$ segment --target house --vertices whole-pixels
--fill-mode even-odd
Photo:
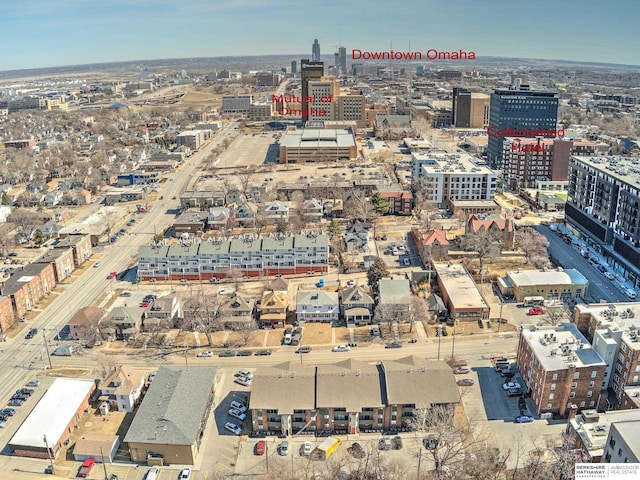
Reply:
[[[187,233],[192,235],[201,234],[205,231],[208,217],[207,213],[196,209],[189,209],[178,216],[173,223],[173,227],[174,237],[180,237],[182,234]]]
[[[68,338],[72,340],[83,340],[93,335],[92,331],[98,331],[100,322],[108,312],[105,309],[91,306],[79,309],[72,317],[67,324],[69,328]]]
[[[413,227],[411,230],[411,235],[417,248],[419,254],[424,264],[427,266],[433,261],[440,262],[447,259],[449,250],[450,244],[446,237],[446,232],[443,230],[429,230],[425,232]]]
[[[142,323],[143,331],[156,331],[159,329],[167,329],[174,328],[178,321],[183,316],[181,300],[176,295],[168,296],[157,298],[146,312],[146,316]]]
[[[242,203],[247,201],[246,197],[242,191],[238,189],[231,189],[226,193],[225,197],[227,205],[231,204],[235,204]]]
[[[410,305],[411,291],[409,279],[397,279],[381,278],[378,283],[379,296],[378,300],[378,304],[392,308],[397,312],[401,312],[403,311],[408,313]],[[404,321],[409,321],[409,318],[405,318]]]
[[[113,328],[116,339],[121,340],[128,340],[134,338],[139,332],[142,324],[142,320],[147,314],[145,308],[137,307],[115,307],[107,316],[105,321],[109,328]],[[106,327],[103,332],[107,333]]]
[[[50,220],[43,224],[39,229],[43,236],[48,239],[55,238],[55,239],[59,238],[60,232],[64,229],[59,224],[52,220]]]
[[[287,220],[289,216],[289,206],[288,202],[276,201],[271,202],[267,202],[264,209],[266,216],[269,221],[273,223],[277,222],[280,218]]]
[[[230,224],[231,212],[228,207],[210,207],[209,210],[209,214],[207,220],[208,228],[219,230],[223,230],[227,228]]]
[[[289,289],[289,281],[283,277],[280,276],[275,279],[271,282],[270,287],[271,291],[275,292],[288,293]]]
[[[124,438],[124,443],[128,445],[131,461],[144,463],[153,462],[169,463],[179,465],[194,465],[209,416],[213,412],[214,386],[217,368],[209,366],[163,366],[158,369],[155,379],[150,385]]]
[[[63,196],[63,192],[60,190],[55,190],[51,192],[50,192],[45,195],[43,200],[44,206],[51,207],[59,204]]]
[[[375,304],[373,298],[369,295],[368,291],[365,287],[358,285],[354,285],[343,290],[340,295],[340,309],[342,317],[348,327],[365,324],[371,324],[373,317],[373,313]]]
[[[313,198],[303,202],[302,209],[302,217],[308,222],[319,223],[322,218],[324,213],[324,209],[321,201],[317,199]]]
[[[427,308],[431,315],[432,319],[439,319],[446,318],[448,311],[446,306],[443,300],[440,296],[435,294],[431,294],[427,299]]]
[[[478,216],[472,213],[468,218],[465,230],[465,235],[472,235],[476,234],[482,230],[493,232],[497,232],[497,236],[500,237],[502,250],[510,250],[514,249],[515,229],[513,219],[490,215],[483,215],[482,219]]]
[[[256,221],[256,217],[258,209],[256,205],[250,202],[244,202],[236,204],[231,207],[235,217],[236,221],[236,225],[239,227],[249,227],[254,226]]]
[[[145,382],[146,376],[146,372],[139,370],[135,370],[131,367],[126,365],[122,365],[113,369],[99,386],[100,395],[98,399],[102,402],[106,402],[110,410],[114,410],[131,413],[137,405],[140,399]]]
[[[265,327],[276,328],[285,326],[289,299],[287,292],[274,290],[264,292],[261,301],[259,309],[259,322],[261,327]]]
[[[255,306],[255,300],[237,292],[231,295],[225,296],[220,303],[219,312],[225,329],[240,329],[250,325],[254,318]]]
[[[334,292],[327,292],[323,290],[319,290],[305,291],[299,290],[297,294],[296,303],[296,317],[299,323],[308,322],[338,322],[339,318],[339,301],[338,294]]]
[[[345,243],[348,251],[363,250],[368,250],[369,235],[369,231],[371,227],[371,224],[363,222],[355,221],[345,229]]]

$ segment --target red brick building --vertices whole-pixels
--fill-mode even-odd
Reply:
[[[389,209],[388,213],[392,215],[410,215],[413,208],[413,196],[411,192],[404,190],[387,190],[382,187],[377,187],[381,197],[386,199],[389,203]]]
[[[79,268],[85,261],[91,257],[92,253],[92,244],[91,235],[87,234],[71,234],[61,239],[54,247],[54,249],[65,249],[71,247],[73,251],[73,258],[76,268]]]
[[[37,303],[50,293],[56,284],[54,270],[52,264],[33,263],[25,266],[20,270],[15,273],[0,288],[0,294],[10,297],[14,311],[14,315],[19,318],[25,315],[28,311],[33,309]]]
[[[520,336],[517,354],[517,364],[525,384],[536,407],[537,413],[551,413],[563,416],[568,414],[572,404],[576,404],[579,410],[596,408],[606,400],[606,387],[604,382],[607,365],[597,352],[590,345],[574,324],[564,324],[557,327],[538,329],[532,325],[532,329],[525,327]]]
[[[427,265],[432,261],[442,261],[447,259],[450,245],[446,237],[446,232],[443,230],[430,230],[425,232],[412,227],[411,234],[420,256],[424,264]]]
[[[72,248],[67,248],[65,249],[61,248],[59,249],[55,249],[47,253],[36,261],[36,263],[50,264],[53,266],[56,283],[59,283],[69,277],[76,267],[75,266],[74,257]]]
[[[4,339],[5,332],[14,324],[16,319],[14,313],[10,296],[0,296],[0,341],[3,341]]]

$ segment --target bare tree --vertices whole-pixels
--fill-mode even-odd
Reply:
[[[110,241],[112,234],[121,218],[121,214],[113,207],[106,207],[101,210],[100,214],[103,220],[103,223],[105,227],[105,232]]]
[[[242,322],[238,331],[238,334],[241,340],[243,346],[247,346],[252,337],[257,330],[257,323],[252,319],[246,322]]]
[[[417,295],[410,295],[408,299],[409,309],[409,314],[408,318],[410,322],[410,332],[414,332],[413,331],[414,322],[419,322],[428,319],[430,315],[428,305],[426,299],[422,297],[418,297]]]
[[[350,192],[349,198],[346,201],[343,210],[348,218],[365,222],[372,222],[377,218],[378,214],[376,213],[372,204],[366,197],[363,191],[355,189]]]
[[[398,305],[390,304],[385,304],[379,303],[374,310],[374,318],[381,326],[386,324],[386,332],[391,336],[393,336],[398,324],[406,319],[406,310],[398,308]],[[384,333],[384,329],[381,328],[381,333]]]
[[[247,170],[237,174],[237,177],[240,183],[241,190],[245,198],[247,198],[247,194],[252,184],[255,177],[255,173],[249,170]]]
[[[222,329],[219,313],[219,303],[216,298],[209,295],[205,295],[201,290],[195,293],[192,291],[190,298],[185,302],[184,317],[179,326],[183,329],[187,330],[204,332],[207,338],[208,346],[213,346],[212,333]]]
[[[256,213],[254,223],[254,230],[258,238],[262,233],[269,223],[268,215],[263,209],[259,209]]]
[[[555,326],[559,324],[562,320],[570,321],[571,317],[571,310],[567,304],[562,301],[558,301],[560,302],[556,302],[552,305],[547,306],[546,311],[546,315],[547,320],[550,325]]]
[[[529,263],[534,258],[542,257],[543,258],[548,258],[547,248],[549,243],[545,236],[530,227],[526,227],[518,230],[516,234],[516,238],[515,242],[517,247],[522,251],[526,262]]]
[[[13,235],[5,235],[0,237],[0,256],[6,257],[11,249],[15,246],[15,239]]]
[[[41,218],[36,212],[22,208],[14,209],[11,214],[7,216],[7,222],[10,222],[16,225],[18,235],[28,242],[31,242],[36,231],[43,223]]]
[[[500,251],[502,236],[501,232],[493,230],[482,229],[474,233],[470,233],[465,235],[462,240],[461,245],[464,249],[476,252],[479,260],[480,271],[483,270],[485,259],[498,255]]]

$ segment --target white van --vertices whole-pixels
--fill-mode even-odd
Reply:
[[[633,290],[629,288],[625,288],[623,291],[624,291],[625,295],[631,299],[636,299],[637,297],[637,293]]]

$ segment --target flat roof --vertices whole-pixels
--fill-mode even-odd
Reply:
[[[580,156],[572,155],[570,162],[578,161],[619,181],[624,184],[632,186],[636,188],[640,188],[640,158],[634,157],[608,156]]]
[[[587,280],[580,272],[575,269],[565,269],[563,270],[525,270],[511,271],[507,272],[507,276],[512,282],[514,286],[558,285],[584,285],[589,284]]]
[[[16,446],[46,449],[44,439],[45,434],[50,446],[56,444],[63,434],[85,399],[96,385],[93,381],[80,380],[58,377],[36,405],[9,442],[10,446],[15,449]]]
[[[341,147],[348,148],[356,145],[353,133],[347,129],[322,129],[304,128],[304,129],[288,131],[282,138],[280,142],[281,146],[289,148],[308,148],[331,147]]]
[[[574,323],[565,323],[553,328],[547,328],[532,330],[525,328],[522,333],[523,340],[527,342],[538,361],[546,371],[565,370],[568,364],[574,364],[577,368],[589,366],[607,365],[580,332]]]
[[[451,303],[455,309],[489,308],[473,279],[463,265],[459,263],[434,263],[434,268],[442,283],[449,297]]]

